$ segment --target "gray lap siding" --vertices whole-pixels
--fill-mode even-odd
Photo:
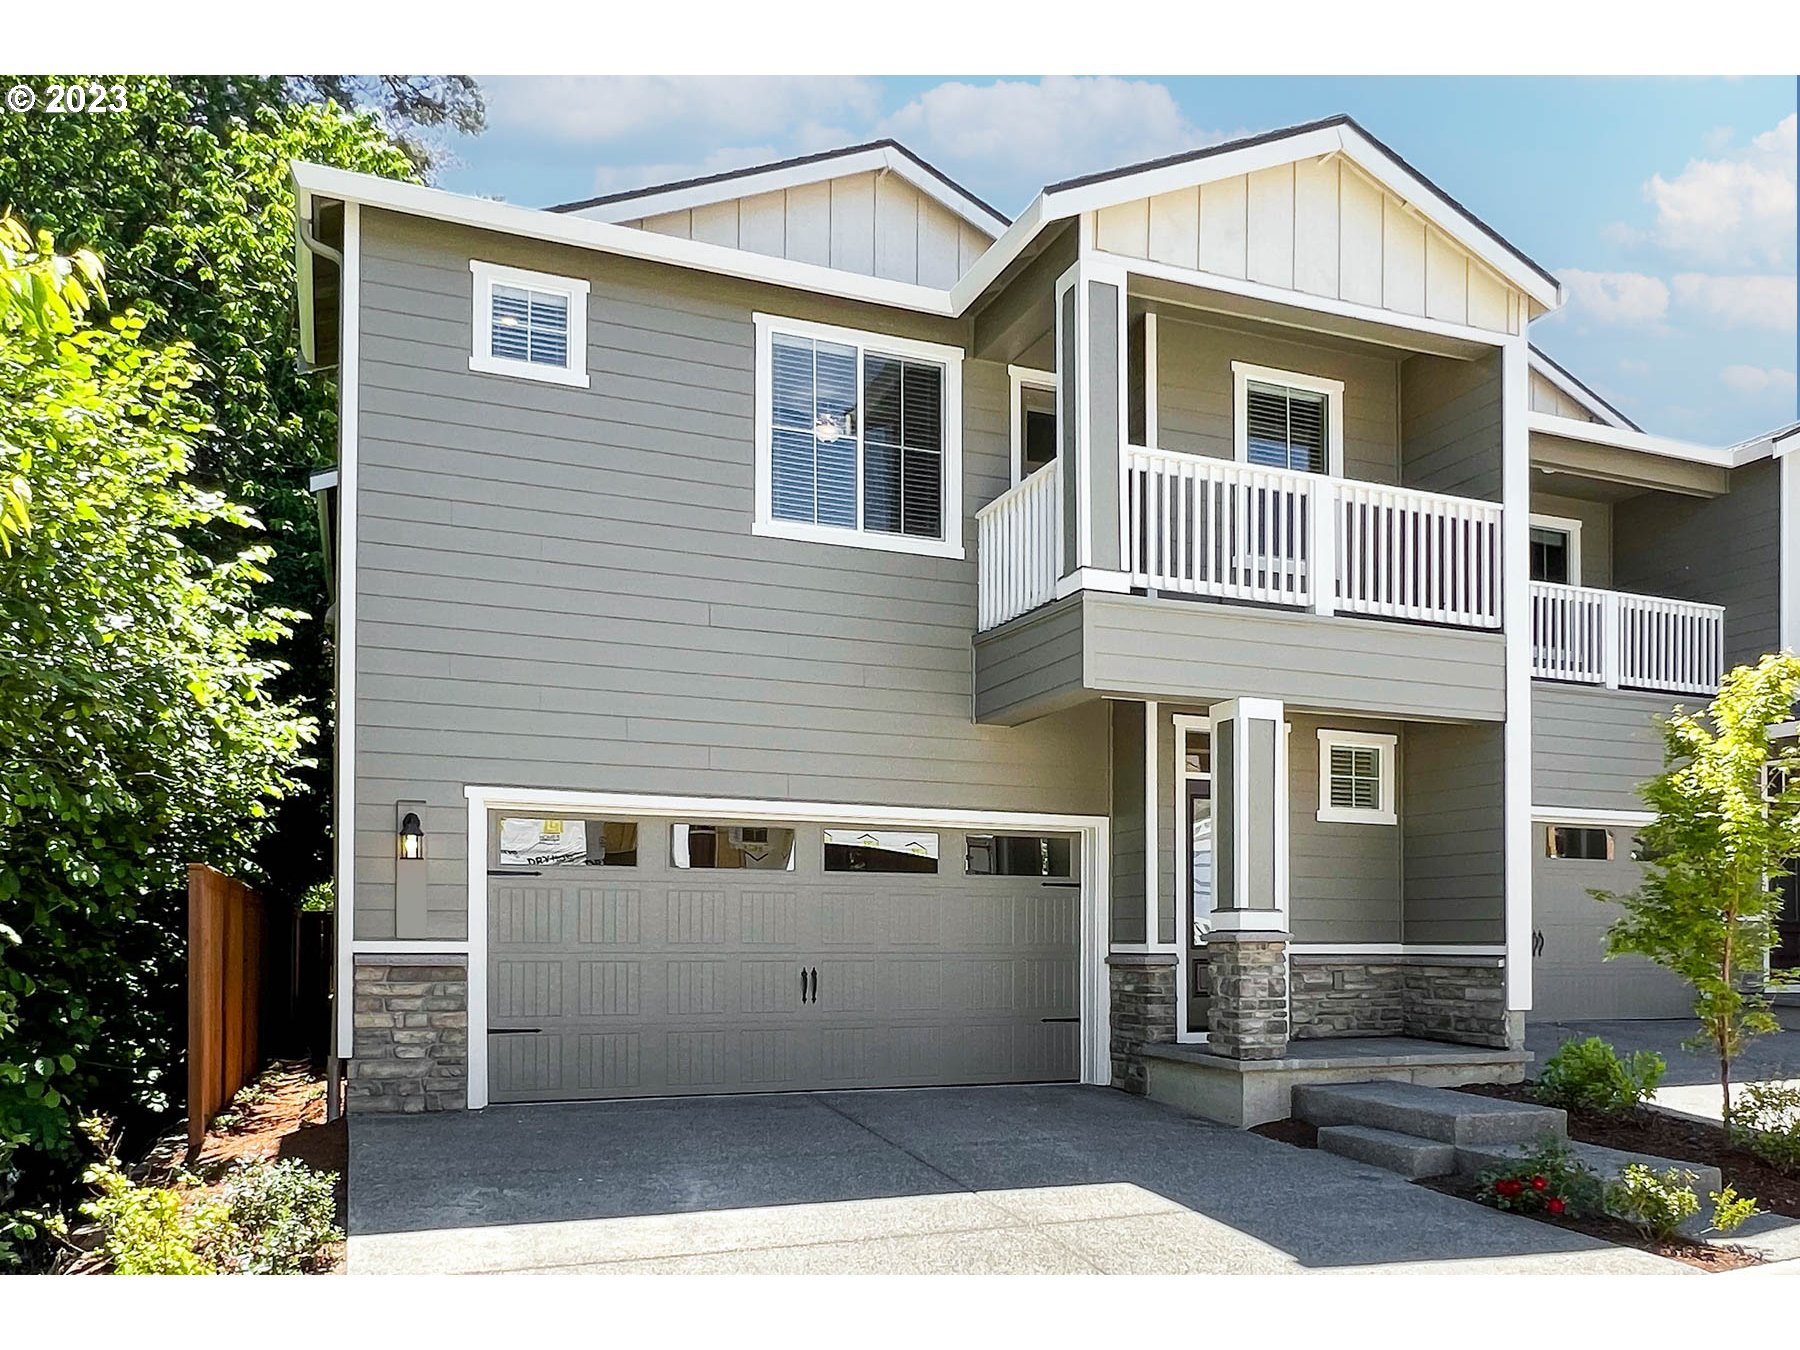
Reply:
[[[358,387],[356,625],[356,934],[362,940],[393,936],[393,802],[412,797],[428,801],[431,938],[466,936],[465,784],[1092,814],[1107,811],[1107,717],[1098,703],[1015,729],[972,724],[970,642],[977,607],[973,511],[1005,488],[1010,474],[1005,366],[964,361],[964,560],[951,560],[752,536],[754,311],[968,347],[967,325],[369,211],[363,212]],[[472,257],[588,280],[588,390],[471,372]]]

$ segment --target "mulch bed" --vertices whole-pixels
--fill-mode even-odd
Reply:
[[[1731,1145],[1722,1127],[1715,1123],[1693,1121],[1642,1108],[1628,1116],[1614,1117],[1590,1111],[1569,1111],[1568,1136],[1575,1141],[1719,1167],[1725,1184],[1735,1187],[1739,1195],[1754,1197],[1762,1211],[1800,1219],[1800,1175],[1785,1173],[1749,1153]],[[1473,1094],[1517,1102],[1534,1102],[1529,1084],[1468,1086],[1458,1090]]]
[[[1287,1119],[1252,1127],[1249,1132],[1281,1142],[1308,1149],[1317,1149],[1317,1127],[1295,1119]]]

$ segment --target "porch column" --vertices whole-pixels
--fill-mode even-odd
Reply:
[[[1062,275],[1056,286],[1056,333],[1059,443],[1064,511],[1064,581],[1059,594],[1084,587],[1123,590],[1120,548],[1120,473],[1125,431],[1127,357],[1125,319],[1126,274],[1116,267],[1084,259]]]
[[[1240,698],[1210,708],[1213,758],[1214,904],[1206,943],[1210,983],[1209,1040],[1213,1052],[1239,1059],[1280,1058],[1286,1051],[1289,1027],[1287,945],[1289,941],[1287,743],[1284,705],[1278,700]]]

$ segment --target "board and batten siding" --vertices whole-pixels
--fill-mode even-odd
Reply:
[[[1095,240],[1101,251],[1509,335],[1522,332],[1530,301],[1425,218],[1340,155],[1293,162],[1099,209]]]
[[[1619,590],[1725,605],[1725,666],[1754,662],[1780,648],[1780,465],[1770,458],[1730,471],[1726,495],[1702,499],[1668,493],[1648,493],[1619,502],[1614,509],[1614,583]]]
[[[1416,353],[1400,366],[1401,452],[1401,484],[1407,487],[1496,502],[1502,498],[1502,442],[1503,398],[1499,352],[1471,360]]]
[[[869,171],[619,223],[651,232],[892,280],[946,289],[955,283],[989,247],[992,238],[894,173]]]
[[[971,723],[969,642],[977,614],[973,511],[1005,488],[1009,475],[1005,368],[965,363],[964,561],[753,536],[753,310],[966,346],[967,326],[366,209],[362,221],[356,587],[356,933],[360,940],[393,936],[394,802],[427,801],[430,937],[465,936],[465,784],[1100,814],[1108,808],[1106,716],[1098,704],[1016,730]],[[472,258],[588,280],[588,390],[470,371]]]
[[[1679,705],[1695,711],[1707,701],[1699,696],[1645,694],[1534,681],[1532,697],[1533,805],[1575,809],[1639,811],[1646,809],[1636,787],[1662,770],[1662,738],[1653,718]]]
[[[1502,727],[1415,723],[1407,725],[1399,786],[1404,857],[1403,940],[1410,944],[1499,943],[1505,940],[1505,847],[1504,736]]]
[[[1164,308],[1157,311],[1157,449],[1229,459],[1235,457],[1233,361],[1344,382],[1344,477],[1390,485],[1400,481],[1398,359],[1272,336],[1269,330],[1198,322]]]
[[[1530,373],[1529,388],[1529,407],[1531,412],[1539,412],[1585,422],[1602,424],[1602,419],[1596,416],[1585,406],[1566,394],[1540,373],[1534,370]]]

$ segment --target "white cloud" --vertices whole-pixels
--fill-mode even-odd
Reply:
[[[1693,159],[1672,180],[1656,174],[1643,188],[1657,214],[1651,234],[1665,249],[1709,263],[1733,265],[1779,264],[1794,257],[1796,218],[1796,115],[1790,114],[1771,130],[1754,137],[1747,148],[1715,158]]]
[[[1597,272],[1566,268],[1558,274],[1569,294],[1568,313],[1597,323],[1635,325],[1660,324],[1667,312],[1670,296],[1669,286],[1657,277],[1631,272]]]
[[[1618,362],[1618,368],[1622,374],[1634,378],[1642,378],[1648,376],[1651,369],[1649,362],[1631,358],[1621,358]]]
[[[866,123],[880,112],[880,88],[874,80],[845,77],[763,77],[559,76],[555,77],[503,77],[484,81],[491,124],[497,129],[528,132],[564,142],[598,144],[633,136],[669,134],[791,139],[794,127],[842,119]]]
[[[1757,395],[1772,392],[1792,394],[1797,386],[1795,372],[1777,368],[1764,368],[1739,364],[1725,367],[1720,373],[1721,380],[1735,392],[1745,395]]]
[[[1023,176],[1038,185],[1088,171],[1195,148],[1227,139],[1224,133],[1203,130],[1189,121],[1167,87],[1156,82],[1111,77],[1052,76],[1037,80],[998,80],[984,85],[952,80],[930,88],[888,117],[880,130],[902,140],[927,159],[937,156],[960,165],[988,165],[1008,176]]]
[[[1795,277],[1791,275],[1725,276],[1683,272],[1673,277],[1673,295],[1683,308],[1694,310],[1722,326],[1768,328],[1791,333],[1796,331],[1797,294]]]

